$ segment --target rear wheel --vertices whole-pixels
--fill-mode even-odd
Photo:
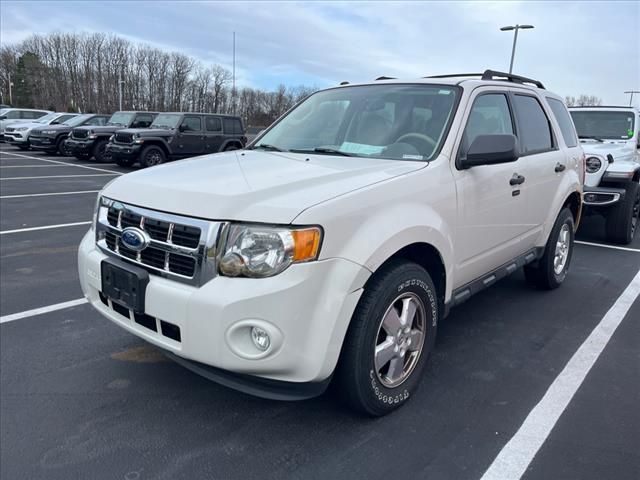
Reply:
[[[436,290],[428,272],[418,265],[408,261],[399,260],[391,262],[374,275],[367,285],[354,314],[344,344],[335,378],[339,393],[351,407],[370,416],[382,416],[402,406],[415,391],[420,381],[421,373],[435,342],[438,314],[438,304]]]
[[[550,290],[559,287],[563,282],[566,277],[571,261],[574,243],[574,222],[573,215],[568,208],[564,208],[557,218],[546,245],[542,256],[535,265],[528,265],[524,267],[524,271],[526,279],[529,283],[538,288]]]
[[[160,147],[153,145],[149,145],[144,148],[141,153],[140,158],[140,163],[142,167],[149,167],[161,164],[166,161],[166,156],[164,152]]]
[[[639,228],[640,218],[640,184],[636,182],[630,182],[626,187],[625,197],[607,212],[606,225],[607,238],[613,242],[623,244],[630,244]]]

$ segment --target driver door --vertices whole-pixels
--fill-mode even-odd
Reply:
[[[521,174],[523,167],[520,159],[514,162],[502,164],[478,166],[464,170],[452,165],[458,196],[458,219],[455,238],[455,249],[458,253],[454,288],[470,282],[506,263],[522,253],[519,240],[520,235],[527,229],[523,218],[525,210],[525,184],[511,185],[512,176]],[[466,125],[458,144],[458,156],[464,154],[476,137],[482,134],[517,134],[509,96],[506,91],[493,91],[489,89],[478,89],[466,113]]]

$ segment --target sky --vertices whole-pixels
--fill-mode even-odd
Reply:
[[[625,90],[640,90],[640,1],[597,1],[405,2],[396,1],[374,2],[286,2],[256,1],[252,2],[128,1],[23,1],[1,0],[0,5],[0,45],[18,42],[35,33],[62,32],[106,32],[164,49],[192,55],[204,63],[216,63],[232,69],[232,32],[236,31],[236,72],[239,86],[273,89],[279,84],[327,87],[344,81],[357,82],[369,81],[381,75],[403,78],[412,78],[447,73],[480,72],[487,68],[508,71],[514,32],[501,32],[499,27],[516,24],[534,24],[535,29],[520,31],[513,73],[539,79],[551,90],[561,95],[596,94],[606,104],[629,104]],[[640,93],[633,103],[640,106]]]

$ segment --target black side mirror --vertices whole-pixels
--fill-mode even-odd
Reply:
[[[185,132],[187,130],[187,126],[183,124],[181,124],[178,128],[179,132]]]
[[[607,154],[607,159],[609,164],[615,163],[614,162],[614,158],[612,154]]]
[[[4,120],[8,117],[5,116],[0,116],[0,120]]]
[[[491,134],[487,135],[478,135],[474,140],[465,155],[461,156],[458,161],[458,166],[462,169],[467,169],[475,166],[499,164],[513,162],[517,160],[519,156],[516,137],[511,134]]]

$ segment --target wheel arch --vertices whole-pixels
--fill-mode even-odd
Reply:
[[[582,212],[582,197],[580,193],[574,190],[567,198],[564,202],[561,209],[565,208],[569,208],[573,215],[575,226],[574,228],[576,232],[580,223]]]
[[[235,139],[229,139],[224,142],[219,149],[219,152],[223,152],[228,147],[233,145],[234,146],[238,147],[238,149],[240,149],[244,148],[242,144],[239,140]]]

